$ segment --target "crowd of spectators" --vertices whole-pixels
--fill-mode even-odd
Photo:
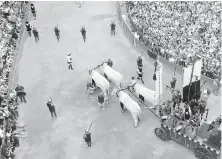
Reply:
[[[148,48],[155,48],[155,52],[159,55],[167,59],[171,62],[173,62],[185,67],[193,62],[192,61],[195,54],[200,55],[203,59],[203,65],[202,74],[214,79],[221,75],[221,21],[222,21],[221,17],[222,3],[214,1],[154,1],[150,2],[146,1],[128,1],[126,4],[131,24],[133,28],[133,32],[137,32],[139,36],[139,40],[145,44]]]
[[[10,92],[8,87],[9,85],[10,71],[12,71],[13,65],[13,61],[16,54],[16,48],[19,41],[20,32],[22,28],[22,21],[25,16],[25,11],[27,8],[26,2],[18,1],[2,1],[0,4],[0,146],[2,150],[0,154],[7,158],[12,156],[16,146],[18,146],[18,141],[16,137],[14,132],[17,128],[15,120],[17,119],[18,115],[17,107],[18,105],[16,99],[16,92]],[[14,123],[14,127],[13,124],[11,124]]]

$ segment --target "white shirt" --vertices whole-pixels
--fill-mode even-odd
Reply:
[[[68,63],[72,63],[72,57],[71,56],[67,56],[67,61]]]

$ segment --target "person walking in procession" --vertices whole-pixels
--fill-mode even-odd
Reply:
[[[55,111],[55,106],[52,101],[51,99],[49,100],[48,100],[47,104],[46,104],[49,109],[50,112],[53,119],[54,116],[57,117],[56,110]]]
[[[110,24],[111,30],[111,36],[114,35],[115,37],[115,31],[116,23],[115,25],[114,21]]]
[[[137,79],[140,80],[141,80],[141,81],[144,85],[143,76],[142,67],[138,67],[137,72],[138,76]]]
[[[31,26],[28,21],[25,22],[26,24],[25,23],[26,29],[30,37],[31,37],[31,29],[32,31]]]
[[[72,60],[71,53],[68,53],[67,58],[68,68],[72,70],[74,70],[72,66]]]
[[[35,18],[36,20],[36,10],[33,4],[31,4],[31,11],[33,15]]]
[[[86,37],[86,31],[85,26],[82,26],[82,29],[80,31],[82,35],[84,41],[85,43]]]
[[[58,41],[59,41],[60,37],[60,28],[59,30],[58,25],[56,25],[54,29],[55,35],[56,36]]]
[[[26,100],[25,95],[26,97],[26,94],[24,90],[24,87],[22,86],[17,85],[15,89],[16,93],[16,102],[18,97],[19,97],[22,103],[24,101],[26,103],[27,103]]]
[[[89,148],[91,148],[91,132],[90,134],[89,130],[85,130],[85,133],[83,137]]]
[[[39,35],[37,30],[34,26],[33,28],[33,34],[36,42],[40,41],[39,40]]]

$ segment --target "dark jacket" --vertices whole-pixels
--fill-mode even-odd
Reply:
[[[82,35],[85,35],[86,34],[86,30],[82,28],[81,31]]]
[[[83,137],[85,141],[86,142],[90,142],[91,140],[91,133],[89,132],[90,133],[85,133]]]
[[[113,23],[110,25],[112,30],[115,30],[116,25]]]
[[[54,111],[55,110],[55,106],[53,104],[49,103],[47,103],[47,105],[50,111]]]

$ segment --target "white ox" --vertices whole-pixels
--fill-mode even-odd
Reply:
[[[144,102],[145,100],[150,102],[154,105],[158,104],[157,103],[158,97],[155,91],[149,89],[138,83],[137,82],[134,86],[134,89],[137,96],[139,98]]]
[[[141,109],[137,102],[135,102],[131,97],[130,98],[128,94],[123,91],[117,91],[116,95],[117,95],[118,98],[119,96],[120,106],[122,105],[123,107],[123,109],[127,109],[131,114],[133,118],[135,123],[134,127],[136,128],[138,126],[138,122],[140,122],[139,113],[140,115]]]
[[[109,83],[101,74],[94,69],[90,68],[87,68],[87,69],[89,73],[89,75],[91,75],[92,80],[95,82],[96,86],[100,88],[104,94],[105,97],[108,98],[110,84]]]
[[[114,83],[114,87],[113,90],[111,94],[114,95],[115,95],[115,94],[118,88],[119,89],[121,86],[121,84],[123,77],[120,73],[114,70],[114,69],[107,65],[108,64],[104,61],[103,63],[101,60],[101,65],[98,66],[102,69],[99,69],[105,74],[103,75],[109,79],[107,80],[109,80]]]

